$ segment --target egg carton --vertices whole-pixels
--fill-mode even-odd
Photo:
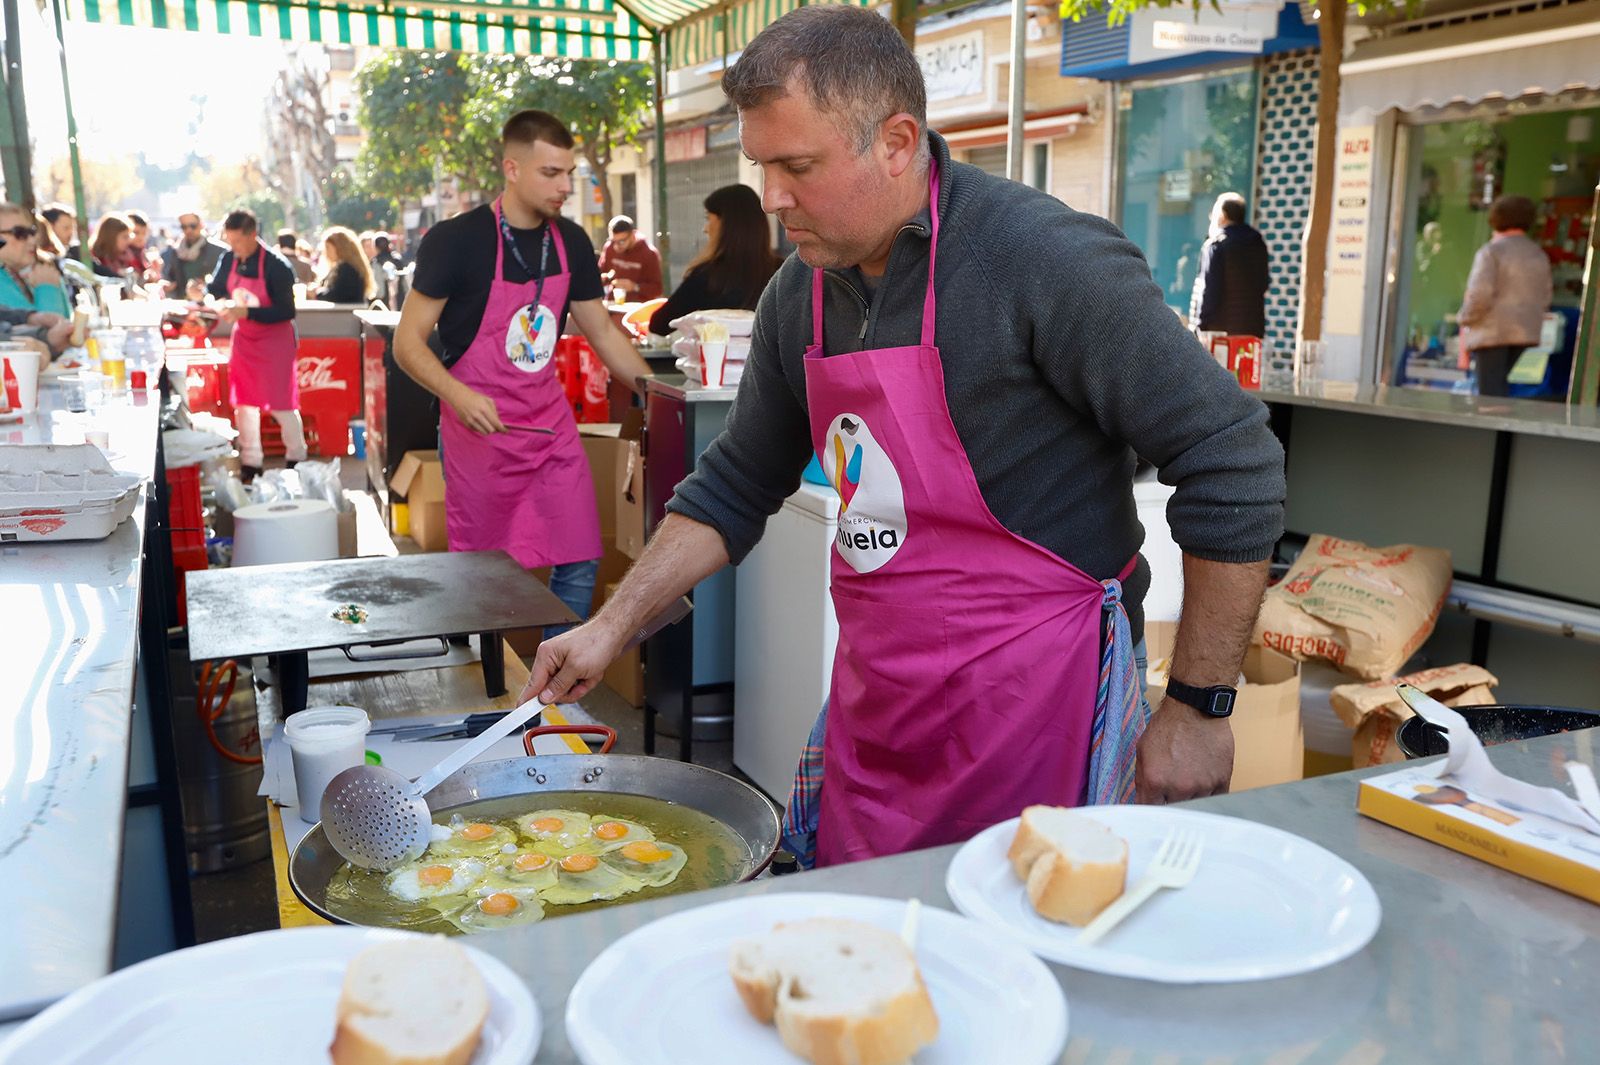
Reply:
[[[97,447],[86,445],[19,445],[0,447],[0,542],[52,541],[103,538],[134,513],[144,479],[136,475],[115,473]]]

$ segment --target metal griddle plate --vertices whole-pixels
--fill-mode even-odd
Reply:
[[[201,661],[285,653],[454,634],[507,631],[574,622],[573,614],[534,576],[501,551],[433,553],[220,569],[192,572],[186,580],[190,660]],[[353,625],[333,619],[334,609],[352,603],[366,609],[367,621]]]

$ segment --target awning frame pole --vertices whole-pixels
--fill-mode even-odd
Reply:
[[[666,87],[665,44],[666,33],[652,29],[652,54],[654,69],[653,109],[654,113],[654,153],[653,165],[654,207],[656,238],[656,246],[661,262],[663,291],[669,291],[672,287],[670,257],[671,240],[668,222],[668,208],[664,103]]]
[[[32,211],[37,207],[32,174],[32,155],[21,63],[21,49],[18,0],[4,0],[6,105],[5,112],[6,194],[10,200]]]
[[[1026,94],[1026,32],[1028,19],[1027,0],[1012,0],[1010,73],[1009,84],[1009,109],[1007,133],[1007,176],[1012,181],[1023,182],[1025,157],[1024,144],[1024,133]]]
[[[1600,311],[1600,185],[1597,185],[1592,206],[1589,243],[1587,250],[1577,336],[1575,341],[1573,365],[1569,382],[1568,404],[1593,407],[1600,403],[1600,323],[1595,320]]]
[[[79,230],[78,244],[80,260],[87,266],[91,264],[89,233],[89,223],[78,141],[78,131],[71,96],[61,0],[52,0],[52,6],[57,38],[68,135],[69,158],[72,177],[76,217]]]

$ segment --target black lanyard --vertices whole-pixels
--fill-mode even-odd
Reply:
[[[555,224],[554,220],[547,220],[544,225],[545,230],[542,241],[540,253],[540,266],[537,276],[527,263],[509,224],[502,211],[499,216],[499,222],[502,239],[525,274],[537,279],[535,298],[532,304],[536,307],[541,306],[542,292],[545,281],[545,270],[551,243],[551,227]]]

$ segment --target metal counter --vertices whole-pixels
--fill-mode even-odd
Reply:
[[[1383,921],[1372,943],[1357,955],[1322,971],[1289,979],[1228,985],[1167,985],[1103,976],[1052,965],[1069,1001],[1069,1044],[1061,1060],[1065,1063],[1258,1063],[1262,1065],[1419,1065],[1424,1062],[1495,1065],[1591,1061],[1600,1042],[1600,1012],[1593,1006],[1600,975],[1600,907],[1356,815],[1356,780],[1382,767],[1190,803],[1191,808],[1253,820],[1294,832],[1346,858],[1368,877],[1383,903]],[[573,1063],[563,1021],[567,995],[588,964],[617,938],[666,914],[741,895],[795,891],[838,891],[899,898],[918,897],[931,905],[953,909],[944,890],[945,869],[957,848],[949,847],[567,917],[472,941],[516,970],[538,997],[545,1027],[538,1063]],[[1553,783],[1557,755],[1594,764],[1594,733],[1576,733],[1493,748],[1493,760],[1510,771],[1541,783]]]
[[[1525,398],[1460,395],[1432,390],[1339,382],[1316,382],[1285,390],[1262,389],[1258,394],[1263,401],[1461,427],[1600,443],[1600,409]]]

